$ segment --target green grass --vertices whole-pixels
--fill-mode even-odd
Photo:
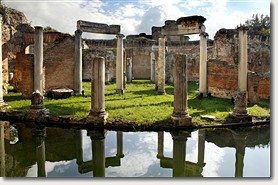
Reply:
[[[149,124],[157,121],[166,120],[170,120],[170,116],[173,111],[174,87],[170,84],[166,84],[166,95],[157,95],[153,84],[146,80],[134,80],[132,83],[127,85],[124,95],[116,94],[116,85],[114,84],[107,85],[105,88],[105,106],[108,113],[109,120],[117,120],[119,119],[129,121],[135,121],[139,124]],[[219,120],[223,121],[233,109],[233,106],[231,100],[212,97],[200,99],[198,97],[198,87],[196,83],[190,82],[188,86],[188,113],[193,118],[193,122],[198,122],[199,124],[208,123],[208,121],[201,120],[199,116],[206,115],[210,115],[214,116]],[[51,100],[53,99],[45,99],[44,102],[45,107],[49,109],[51,114],[62,115],[71,115],[77,117],[86,117],[90,111],[91,105],[91,82],[83,82],[83,89],[85,93],[85,96],[73,96],[67,99]],[[22,99],[20,93],[11,92],[4,96],[4,101],[14,109],[19,110],[28,110],[30,106],[31,102],[29,99]],[[265,100],[262,102],[248,107],[249,113],[256,116],[269,116],[269,102]]]

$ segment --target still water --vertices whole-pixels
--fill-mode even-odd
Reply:
[[[270,126],[264,126],[256,127],[232,128],[204,129],[192,131],[160,132],[133,132],[84,130],[76,129],[48,128],[28,128],[23,124],[10,125],[8,122],[1,122],[1,146],[0,150],[1,158],[1,177],[36,177],[40,176],[47,177],[270,177]]]

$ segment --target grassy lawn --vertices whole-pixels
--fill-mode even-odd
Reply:
[[[131,84],[127,84],[124,95],[117,94],[115,93],[116,85],[114,84],[107,85],[105,89],[105,101],[106,111],[108,112],[110,121],[120,119],[122,120],[135,121],[139,124],[149,124],[157,121],[166,120],[170,120],[170,116],[173,111],[173,95],[174,89],[172,84],[166,84],[166,95],[157,95],[153,84],[146,80],[134,80]],[[193,122],[197,122],[201,124],[209,122],[200,119],[200,115],[210,115],[215,116],[218,120],[223,121],[233,109],[233,106],[231,100],[212,97],[200,99],[198,97],[198,87],[196,83],[190,82],[188,86],[188,109],[189,115],[193,117]],[[73,96],[67,99],[51,100],[53,99],[45,99],[44,102],[45,107],[49,109],[51,114],[64,115],[71,115],[77,117],[86,117],[90,111],[91,105],[91,82],[83,82],[83,89],[85,92],[85,96]],[[20,93],[11,92],[4,96],[4,101],[14,109],[19,110],[28,110],[31,102],[29,99],[22,99]],[[265,100],[257,104],[250,105],[248,108],[250,114],[258,117],[265,116],[269,116],[270,108],[269,100]]]

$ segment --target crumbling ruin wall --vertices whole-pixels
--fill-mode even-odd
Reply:
[[[239,47],[238,38],[238,34],[237,30],[233,29],[221,29],[215,34],[214,41],[213,54],[213,58],[208,58],[208,87],[209,93],[213,96],[225,98],[230,98],[234,97],[236,92],[238,88],[238,84],[237,80],[238,76],[238,45]],[[270,98],[270,38],[257,33],[252,32],[248,32],[248,98],[250,102],[255,102],[262,98]]]
[[[74,37],[67,35],[65,35],[65,37],[54,42],[48,45],[45,49],[43,54],[44,58],[43,64],[45,68],[45,91],[48,92],[49,90],[61,88],[66,88],[73,89],[73,85],[74,67],[75,62],[74,59]]]
[[[151,75],[151,53],[152,47],[155,43],[155,41],[150,39],[152,35],[140,34],[138,35],[130,35],[126,37],[124,47],[125,45],[126,55],[127,58],[131,58],[132,62],[132,70],[133,78],[136,79],[150,79]]]

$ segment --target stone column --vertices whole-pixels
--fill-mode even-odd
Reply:
[[[131,58],[127,58],[126,73],[127,79],[127,83],[131,83],[132,81],[132,59]]]
[[[5,155],[6,157],[5,150],[5,132],[4,128],[5,130],[4,124],[5,126],[5,122],[1,121],[0,122],[0,148],[1,164],[1,168],[0,175],[1,177],[5,177],[5,168],[6,170],[5,161]]]
[[[174,110],[172,115],[171,116],[172,121],[175,126],[191,126],[192,124],[192,119],[189,115],[187,111],[187,60],[186,55],[180,54],[176,54],[176,55],[173,67],[174,88]]]
[[[117,37],[117,48],[116,65],[116,93],[120,93],[123,94],[124,92],[124,82],[123,65],[123,39],[124,35],[123,34],[119,34],[115,37]]]
[[[43,29],[41,26],[37,26],[35,27],[34,44],[34,88],[33,92],[39,91],[40,94],[43,95]]]
[[[92,74],[91,103],[91,109],[90,113],[88,117],[90,119],[87,121],[94,123],[105,123],[108,116],[108,113],[105,112],[105,61],[103,57],[95,57],[93,63]]]
[[[199,91],[201,95],[201,97],[206,97],[208,93],[207,78],[207,40],[208,34],[206,32],[202,32],[200,35],[200,55],[199,72]]]
[[[239,34],[239,57],[238,74],[238,84],[239,90],[240,92],[244,92],[247,91],[247,74],[248,70],[247,65],[248,58],[247,53],[247,45],[248,47],[247,36],[248,28],[246,27],[240,27],[238,28]]]
[[[247,98],[248,94],[247,87],[247,58],[248,60],[247,53],[247,34],[248,28],[243,26],[238,28],[239,34],[239,54],[238,75],[238,90],[237,94],[235,98],[235,102],[234,109],[231,115],[235,120],[237,122],[248,122],[252,121],[252,116],[249,115],[247,109]]]
[[[158,51],[158,55],[157,68],[156,67],[157,73],[157,94],[162,95],[166,94],[165,89],[165,37],[162,37],[158,39],[159,47]]]
[[[150,80],[153,84],[155,81],[155,55],[152,49],[151,56],[151,75],[150,79],[151,78]]]
[[[77,95],[81,95],[82,93],[82,31],[80,30],[76,30],[75,33],[75,61],[74,78],[74,94]]]
[[[45,128],[41,128],[43,129],[37,129],[34,131],[33,132],[34,138],[35,136],[36,146],[36,157],[38,169],[37,173],[38,177],[46,177],[45,164],[45,142],[46,132]]]

